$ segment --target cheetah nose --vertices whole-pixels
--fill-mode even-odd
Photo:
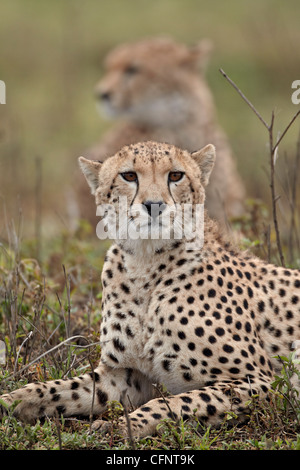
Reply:
[[[155,201],[147,200],[142,204],[144,209],[148,212],[149,216],[153,218],[154,219],[158,217],[165,209],[166,208],[166,204],[162,201]]]
[[[110,101],[112,93],[107,91],[105,92],[98,92],[96,95],[97,99],[101,100],[102,101]]]

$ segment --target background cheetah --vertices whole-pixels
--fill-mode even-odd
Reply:
[[[9,404],[16,400],[22,400],[15,410],[16,416],[29,421],[58,413],[66,415],[89,415],[94,395],[93,412],[100,415],[105,409],[108,401],[118,400],[137,409],[129,414],[133,436],[144,436],[155,432],[157,424],[166,417],[187,419],[195,416],[204,422],[217,425],[229,409],[239,415],[247,413],[246,403],[253,393],[266,398],[274,373],[280,366],[274,354],[288,354],[293,341],[300,338],[300,271],[276,267],[251,256],[236,251],[222,240],[216,224],[206,215],[204,227],[204,245],[200,251],[186,251],[185,240],[140,240],[135,243],[130,240],[118,240],[108,251],[102,274],[103,294],[103,319],[101,325],[101,358],[99,366],[91,373],[76,378],[29,385],[0,398]],[[166,210],[175,202],[180,205],[182,201],[198,204],[204,203],[205,190],[215,159],[215,151],[212,145],[192,154],[167,144],[148,142],[126,147],[102,164],[80,158],[80,164],[98,204],[109,202],[118,210],[117,196],[126,196],[130,206],[134,201],[145,206],[148,223],[148,206],[154,203],[163,203]],[[163,382],[172,395],[164,399],[156,396],[156,388],[151,385]],[[156,221],[151,220],[151,225],[162,222],[163,210]]]
[[[211,49],[209,40],[203,40],[191,48],[167,38],[160,37],[121,45],[108,54],[105,63],[105,75],[95,88],[99,108],[111,117],[121,119],[121,124],[117,125],[96,145],[85,153],[85,157],[101,161],[114,154],[125,145],[137,142],[152,140],[170,143],[189,151],[194,151],[211,142],[217,147],[218,158],[207,194],[207,208],[211,217],[217,218],[220,222],[225,223],[228,217],[241,215],[245,193],[243,184],[237,170],[230,146],[224,133],[217,123],[215,108],[212,95],[205,79],[205,70]],[[85,181],[81,180],[78,201],[82,215],[95,221],[95,210],[86,187]]]

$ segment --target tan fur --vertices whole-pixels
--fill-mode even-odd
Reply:
[[[73,379],[32,384],[1,397],[9,406],[16,400],[21,400],[14,411],[16,416],[29,421],[58,413],[65,415],[89,415],[92,407],[95,414],[100,415],[106,410],[108,401],[121,400],[128,408],[134,407],[129,416],[133,436],[140,437],[155,433],[157,425],[164,419],[197,419],[212,425],[219,425],[228,411],[235,413],[242,420],[249,411],[248,405],[252,395],[268,400],[271,384],[283,365],[275,356],[287,356],[295,341],[300,341],[300,271],[275,266],[236,250],[221,238],[217,224],[206,216],[204,227],[204,242],[200,249],[187,250],[185,237],[153,240],[116,239],[106,255],[102,273],[102,317],[100,338],[101,354],[99,365],[93,372]],[[80,164],[98,204],[109,204],[119,213],[118,198],[125,196],[128,204],[129,217],[135,200],[145,206],[147,201],[162,202],[166,206],[160,216],[155,219],[151,216],[151,227],[163,222],[163,214],[175,201],[179,208],[185,203],[202,204],[205,199],[205,190],[215,158],[214,146],[210,145],[192,154],[169,145],[151,142],[128,146],[101,164],[80,157]],[[154,384],[163,383],[170,393],[166,398],[157,397]],[[181,178],[175,183],[170,181],[170,174],[181,171]],[[94,425],[106,431],[109,424],[99,420]],[[125,419],[121,419],[120,431],[127,434],[127,427]],[[128,182],[126,171],[137,176],[134,180]],[[127,219],[127,226],[137,223],[133,217]],[[295,375],[295,385],[299,390],[299,381]]]
[[[105,63],[105,75],[95,88],[101,111],[120,121],[93,147],[84,154],[87,158],[101,161],[114,154],[122,147],[132,143],[150,140],[172,144],[192,152],[211,142],[216,146],[218,157],[207,195],[207,206],[210,216],[223,223],[230,217],[242,215],[245,192],[244,187],[238,174],[235,161],[225,135],[217,123],[215,108],[212,95],[206,82],[204,74],[211,48],[210,41],[204,40],[191,48],[167,38],[155,38],[121,45],[108,54]],[[84,217],[92,210],[89,218],[94,221],[95,210],[84,183],[79,188],[79,203]]]

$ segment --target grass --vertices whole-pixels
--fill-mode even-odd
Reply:
[[[260,123],[219,73],[221,67],[237,83],[268,123],[275,109],[274,137],[281,133],[297,109],[291,102],[291,84],[298,77],[299,0],[290,0],[288,9],[281,0],[252,1],[251,10],[236,0],[218,3],[218,9],[212,1],[184,0],[124,1],[32,0],[2,0],[0,10],[0,79],[6,81],[7,105],[0,108],[0,338],[6,344],[6,363],[0,366],[0,391],[11,391],[35,380],[48,380],[79,375],[98,362],[101,291],[100,276],[107,245],[94,237],[94,228],[83,222],[74,233],[66,224],[66,188],[70,187],[80,152],[98,139],[111,125],[96,114],[92,90],[102,72],[102,60],[107,51],[120,42],[160,34],[168,34],[191,45],[203,37],[210,37],[216,46],[206,76],[214,94],[220,121],[228,134],[248,190],[247,208],[243,217],[233,221],[233,227],[243,233],[242,248],[280,265],[273,220],[269,183],[268,136]],[[253,399],[249,422],[243,425],[235,425],[234,415],[228,413],[219,429],[203,428],[199,422],[174,424],[171,420],[162,423],[157,436],[139,440],[136,444],[137,450],[213,450],[300,449],[299,400],[291,385],[289,373],[293,368],[292,358],[283,358],[282,375],[275,379],[271,405]],[[104,437],[90,431],[90,423],[81,419],[50,420],[31,426],[21,424],[10,414],[0,423],[0,449],[76,449],[129,450],[132,444],[117,435],[120,404],[112,403],[107,417],[114,422],[114,432]],[[280,148],[275,169],[276,196],[281,240],[287,267],[300,268],[299,219],[299,170],[300,154],[298,121],[289,132]]]
[[[29,255],[34,251],[34,241],[17,243],[18,251],[2,243],[0,259],[0,338],[6,343],[6,363],[0,366],[0,392],[11,391],[35,380],[43,381],[78,376],[98,364],[100,351],[98,343],[101,318],[101,291],[99,279],[104,256],[107,246],[90,237],[90,227],[85,223],[74,233],[65,232],[48,244],[44,244],[42,265]],[[235,424],[235,415],[229,412],[219,429],[205,428],[195,419],[188,423],[165,420],[159,425],[158,436],[141,439],[134,444],[137,450],[234,450],[275,449],[300,450],[299,398],[291,384],[291,375],[296,371],[293,357],[282,358],[283,367],[281,375],[275,378],[270,403],[257,401],[256,396],[249,402],[250,412],[247,424]],[[0,425],[0,450],[57,449],[132,450],[132,444],[118,434],[118,420],[122,409],[119,403],[113,402],[105,416],[113,423],[112,432],[102,437],[97,432],[91,433],[89,420],[71,419],[48,419],[42,423],[38,421],[34,426],[21,424],[9,412]],[[266,218],[266,207],[251,202],[245,216],[235,224],[243,227],[245,237],[241,243],[252,251],[267,254],[268,244],[256,239],[256,232]],[[269,247],[272,257],[277,255],[276,240],[274,236]]]

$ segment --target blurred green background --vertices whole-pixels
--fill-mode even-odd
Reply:
[[[112,125],[97,114],[93,94],[94,86],[102,74],[102,59],[110,49],[121,42],[162,34],[166,34],[190,45],[205,37],[212,38],[214,50],[207,72],[207,79],[214,94],[220,122],[228,134],[238,162],[239,169],[245,180],[249,197],[260,197],[269,205],[268,156],[268,137],[266,129],[218,71],[222,67],[253,103],[267,122],[271,120],[271,111],[275,110],[275,136],[282,131],[299,107],[291,104],[292,82],[300,77],[300,0],[256,0],[250,1],[240,0],[99,0],[0,0],[0,79],[6,82],[6,105],[0,105],[0,237],[6,237],[5,218],[18,221],[21,213],[25,234],[33,235],[36,210],[41,210],[42,230],[49,236],[64,226],[64,207],[66,203],[66,191],[77,165],[77,158],[84,149],[94,143]],[[300,119],[289,132],[280,149],[279,157],[283,162],[281,172],[286,172],[284,158],[295,155]],[[42,166],[35,164],[38,158]]]

